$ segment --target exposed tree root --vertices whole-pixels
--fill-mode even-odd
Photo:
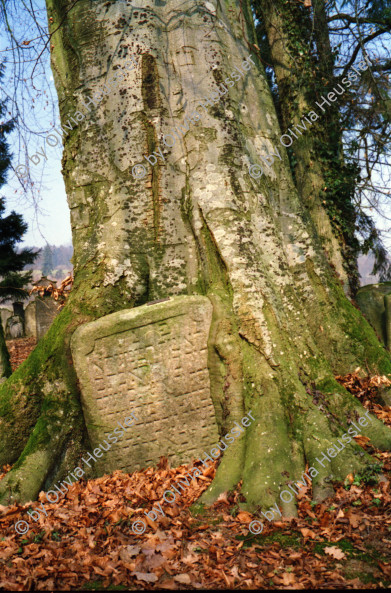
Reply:
[[[83,435],[83,416],[79,400],[75,373],[70,363],[69,340],[73,327],[71,310],[63,311],[55,320],[49,331],[30,356],[0,389],[0,415],[2,419],[0,430],[0,440],[1,444],[0,463],[13,463],[17,460],[13,468],[0,483],[0,503],[9,504],[14,501],[26,502],[35,498],[43,487],[65,476],[67,472],[77,464],[78,455],[82,449]]]

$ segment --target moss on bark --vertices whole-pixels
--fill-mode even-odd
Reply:
[[[0,415],[2,419],[0,431],[0,463],[15,463],[12,469],[0,483],[0,499],[3,504],[18,500],[24,502],[35,498],[49,475],[64,477],[69,469],[73,469],[85,439],[82,412],[79,399],[76,376],[72,367],[69,346],[70,337],[76,326],[74,313],[71,307],[66,307],[54,321],[46,336],[42,339],[29,357],[0,388]]]

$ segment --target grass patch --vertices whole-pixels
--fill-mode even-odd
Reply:
[[[291,535],[285,534],[278,531],[264,537],[264,545],[266,545],[277,542],[283,547],[290,547],[297,548],[302,547],[302,537],[298,535],[290,534]]]
[[[192,515],[195,516],[199,516],[206,515],[207,511],[204,504],[202,503],[194,503],[189,509]]]
[[[363,572],[351,570],[347,569],[344,573],[347,579],[352,579],[352,580],[357,578],[364,584],[377,584],[379,583],[379,579],[374,577],[374,575],[368,572]],[[384,584],[387,584],[387,581],[383,581]]]
[[[348,558],[360,560],[368,563],[369,564],[374,564],[375,562],[374,558],[369,554],[356,549],[352,543],[348,540],[343,539],[337,542],[317,542],[313,549],[314,553],[326,555],[324,551],[324,547],[335,546],[343,551]]]
[[[261,535],[263,534],[255,535],[250,534],[243,536],[237,536],[234,538],[241,541],[245,541],[243,547],[245,548],[253,546],[255,543],[260,545],[264,547],[272,545],[274,543],[279,543],[281,547],[286,548],[298,548],[302,547],[302,537],[298,535],[288,534],[281,533],[279,530],[269,535],[265,536]]]
[[[123,590],[128,590],[128,587],[127,587],[123,585],[110,585],[106,588],[102,586],[102,582],[100,581],[95,581],[87,583],[81,586],[81,589],[86,590],[104,590],[108,591]]]

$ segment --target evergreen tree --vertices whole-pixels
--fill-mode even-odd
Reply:
[[[48,276],[53,270],[55,266],[54,267],[53,260],[53,253],[51,248],[49,244],[48,244],[44,247],[43,252],[43,260],[42,273],[44,276]]]
[[[22,215],[16,214],[13,210],[8,217],[3,218],[5,211],[5,198],[1,197],[0,203],[0,303],[10,298],[23,299],[27,298],[28,293],[24,288],[27,283],[31,281],[32,276],[31,272],[22,272],[26,264],[33,263],[38,254],[31,249],[25,249],[18,251],[15,248],[17,243],[19,243],[27,230],[27,225],[23,220]],[[14,128],[14,122],[12,120],[0,124],[0,188],[6,183],[7,172],[11,163],[11,156],[6,137]],[[0,102],[0,119],[6,116],[6,102]],[[0,81],[3,76],[4,65],[0,64]]]
[[[15,295],[16,286],[21,287],[21,278],[14,278],[20,262],[20,255],[16,253],[13,248],[16,243],[24,233],[27,227],[22,221],[22,217],[13,213],[2,220],[2,216],[5,210],[4,198],[0,198],[0,275],[2,279],[0,283],[0,301],[14,293]],[[6,135],[10,133],[14,126],[14,122],[10,121],[3,123],[2,119],[6,114],[6,106],[5,102],[0,102],[0,187],[5,184],[7,171],[10,165],[11,157],[8,144],[6,141]],[[11,369],[9,355],[6,344],[2,325],[0,321],[0,377],[8,377],[11,373]],[[3,76],[4,65],[0,64],[0,81]],[[26,258],[27,254],[23,254],[21,259],[27,263]],[[11,292],[6,288],[8,284],[13,287]],[[30,260],[34,256],[30,254]]]
[[[32,272],[22,272],[26,264],[33,263],[37,255],[31,248],[26,248],[18,251],[15,244],[19,243],[27,230],[27,225],[23,220],[23,216],[12,211],[10,215],[3,217],[5,210],[5,200],[3,196],[0,200],[0,303],[10,298],[19,299],[27,299],[28,293],[24,287],[32,280]]]

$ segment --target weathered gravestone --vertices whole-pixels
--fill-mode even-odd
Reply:
[[[32,300],[27,306],[25,310],[25,333],[26,337],[32,337],[37,338],[36,307],[36,302]]]
[[[390,306],[391,282],[383,282],[377,284],[364,286],[359,289],[356,296],[356,300],[363,314],[375,330],[380,340],[390,351],[391,349],[391,310]]]
[[[11,316],[12,318],[13,312],[9,309],[4,307],[3,306],[0,310],[1,321],[4,333],[5,335],[7,321]]]
[[[25,308],[25,325],[26,337],[34,336],[38,342],[47,332],[50,326],[59,312],[59,303],[49,296],[44,297],[38,297]]]
[[[13,302],[13,312],[14,316],[19,316],[23,321],[24,319],[24,307],[23,302]]]
[[[92,447],[98,447],[124,418],[134,411],[137,421],[96,464],[98,471],[110,472],[117,468],[130,472],[158,462],[161,455],[167,456],[172,464],[178,465],[200,455],[218,440],[218,434],[214,408],[210,393],[210,383],[207,363],[208,349],[207,344],[212,313],[212,305],[206,297],[185,296],[114,313],[82,326],[75,331],[71,341],[72,354],[82,393],[82,403]]]
[[[356,295],[356,300],[362,312],[375,331],[379,339],[390,352],[391,350],[391,282],[383,282],[377,284],[364,286],[359,289]],[[391,389],[388,387],[381,387],[378,394],[381,400],[384,405],[391,406]]]
[[[7,319],[6,326],[6,339],[16,339],[24,337],[24,328],[23,319],[18,315],[13,315]]]
[[[37,297],[35,301],[36,305],[36,336],[37,342],[46,334],[55,318],[59,312],[58,308],[60,304],[50,297]]]

